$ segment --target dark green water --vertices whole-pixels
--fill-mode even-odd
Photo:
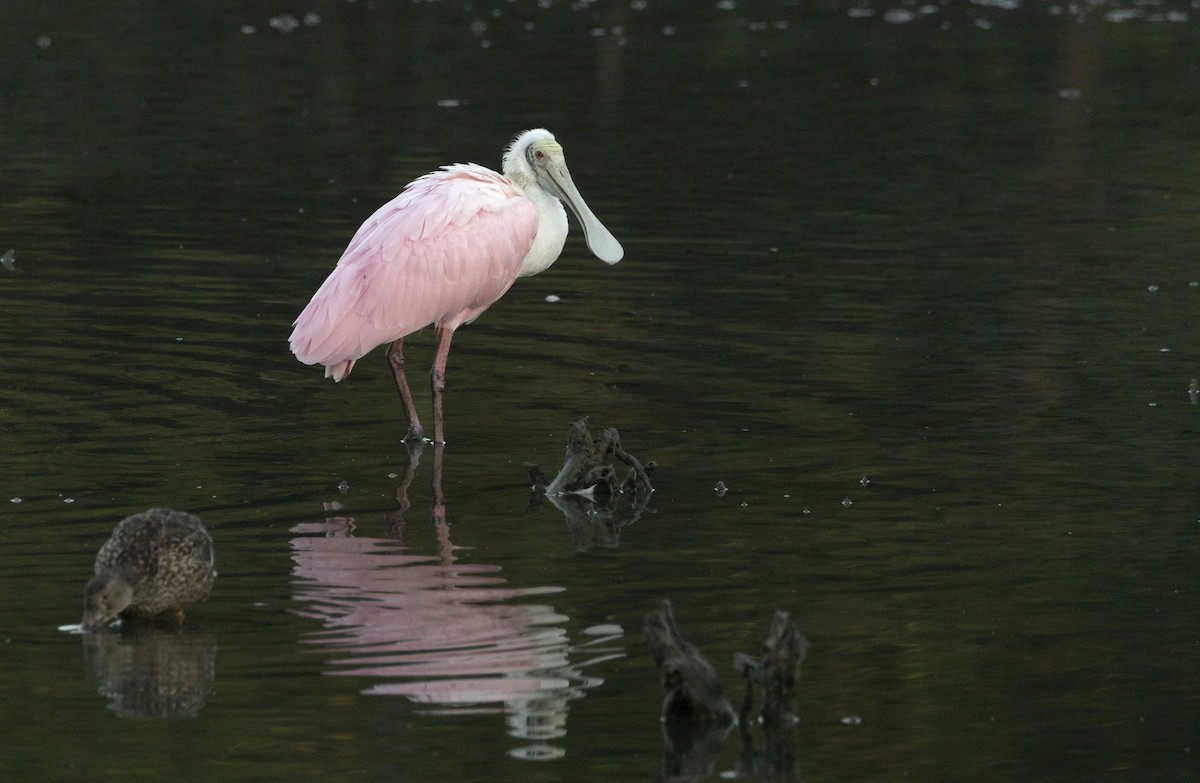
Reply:
[[[1200,770],[1200,494],[1195,471],[1199,408],[1188,388],[1200,374],[1200,13],[1187,5],[948,4],[939,6],[766,2],[314,2],[304,7],[273,3],[6,3],[0,9],[0,251],[15,249],[15,269],[0,269],[0,526],[0,778],[28,781],[503,781],[655,779],[663,752],[658,679],[641,637],[641,620],[663,597],[739,698],[731,655],[758,650],[774,609],[787,609],[811,642],[797,704],[796,754],[804,780],[1194,780]],[[448,528],[432,524],[432,453],[423,454],[402,515],[395,499],[407,466],[403,416],[379,351],[336,387],[287,353],[289,326],[365,217],[415,176],[455,160],[493,165],[517,130],[548,126],[565,146],[576,184],[627,251],[611,269],[588,255],[576,231],[555,267],[522,282],[456,339],[450,362],[443,486]],[[89,647],[58,627],[78,620],[94,553],[120,517],[159,504],[202,515],[218,545],[218,586],[176,635],[140,634]],[[630,453],[658,463],[652,508],[606,544],[583,551],[554,507],[530,513],[525,461],[556,469],[573,419],[618,428]],[[410,365],[429,365],[432,331],[411,340]],[[731,735],[709,779],[733,768],[740,746]],[[158,671],[158,691],[132,686],[119,673]]]

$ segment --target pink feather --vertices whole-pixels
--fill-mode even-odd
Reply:
[[[394,341],[431,324],[452,330],[475,319],[506,292],[515,280],[537,233],[538,215],[535,206],[507,177],[475,164],[455,164],[419,178],[362,224],[333,270],[295,322],[289,341],[293,352],[303,364],[324,364],[327,376],[339,382],[349,374],[355,362],[377,346]]]

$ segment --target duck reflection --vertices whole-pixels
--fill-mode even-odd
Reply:
[[[370,677],[376,682],[362,691],[366,694],[404,696],[435,713],[492,712],[505,714],[511,736],[542,743],[565,735],[568,703],[603,680],[582,674],[589,665],[624,655],[621,649],[606,646],[621,635],[620,627],[592,628],[588,643],[572,646],[564,626],[568,619],[546,604],[527,602],[528,597],[557,593],[563,588],[507,588],[499,566],[457,562],[447,523],[441,487],[442,446],[435,444],[433,475],[435,552],[419,554],[404,544],[408,491],[421,455],[419,447],[410,452],[406,473],[397,491],[398,510],[388,515],[390,538],[357,536],[355,518],[339,514],[340,503],[326,503],[327,518],[295,526],[292,542],[296,600],[304,606],[298,613],[321,621],[325,627],[304,640],[334,653],[328,674]],[[560,755],[558,749],[543,744],[511,752],[520,757],[542,758]]]
[[[105,629],[83,635],[86,664],[100,694],[110,700],[109,708],[123,717],[146,718],[182,718],[196,716],[202,709],[215,681],[217,645],[213,637],[200,626],[158,625],[142,623],[131,624],[116,631]]]

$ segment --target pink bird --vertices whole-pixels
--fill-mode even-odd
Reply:
[[[325,376],[340,381],[348,375],[357,360],[379,345],[389,344],[386,355],[401,397],[409,429],[404,440],[425,440],[404,371],[403,338],[429,325],[436,324],[438,338],[431,378],[435,443],[445,443],[442,404],[447,356],[455,329],[477,318],[519,278],[543,272],[560,256],[568,231],[564,200],[579,219],[588,248],[601,260],[612,265],[624,256],[621,245],[590,211],[571,179],[561,147],[549,131],[534,128],[519,135],[503,154],[503,175],[474,164],[453,164],[416,179],[363,223],[333,270],[294,323],[289,347],[302,363],[325,365]]]

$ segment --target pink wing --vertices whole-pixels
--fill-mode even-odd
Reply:
[[[517,277],[522,262],[536,235],[538,218],[535,206],[510,180],[481,166],[456,164],[414,180],[398,197],[379,208],[358,230],[336,266],[295,322],[290,339],[291,351],[305,364],[324,364],[327,376],[339,381],[349,374],[355,361],[374,348],[435,323],[450,330],[475,318],[505,293]]]

